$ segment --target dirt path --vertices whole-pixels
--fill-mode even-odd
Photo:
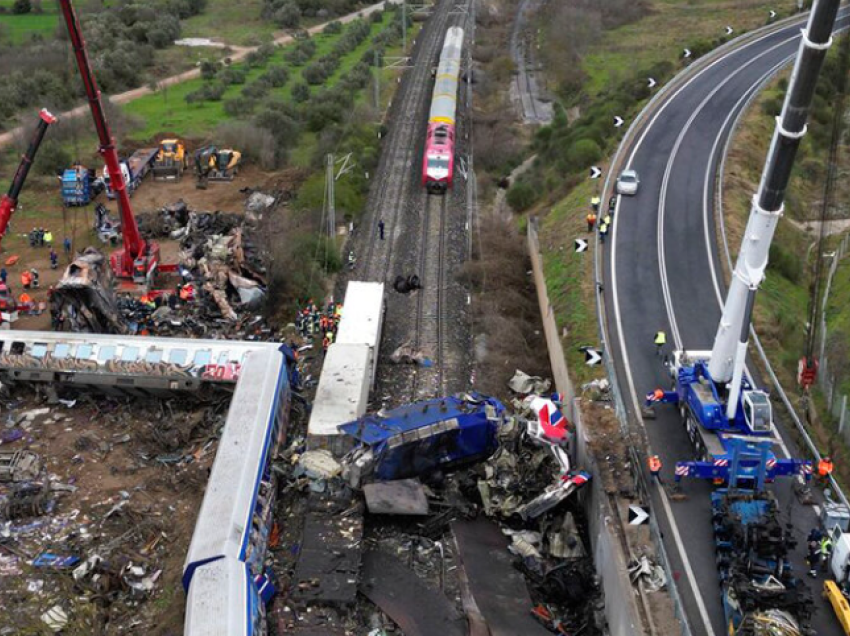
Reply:
[[[125,104],[150,94],[154,92],[147,85],[108,97],[112,104]],[[161,89],[200,77],[200,69],[196,68],[185,72],[159,80],[157,86]],[[332,21],[347,23],[363,16],[367,16],[382,9],[387,2],[384,0],[375,4]],[[22,134],[24,129],[21,125],[0,135],[0,149],[4,148],[13,142],[18,135]],[[59,119],[68,119],[77,117],[89,111],[88,105],[84,104],[58,115]],[[234,62],[238,62],[259,47],[234,47],[235,51],[231,58]],[[276,38],[273,42],[277,45],[284,45],[289,44],[295,40],[292,35],[287,34]],[[320,32],[327,26],[328,22],[309,27],[308,32],[312,35]]]
[[[828,221],[828,225],[826,231],[827,236],[841,234],[850,229],[850,219],[837,219]],[[791,225],[801,231],[816,234],[820,233],[821,220],[800,222],[792,219],[788,219]]]

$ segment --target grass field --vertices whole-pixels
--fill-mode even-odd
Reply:
[[[242,85],[229,86],[221,101],[196,104],[186,104],[185,96],[200,88],[204,82],[200,78],[164,89],[123,106],[125,112],[143,121],[143,127],[132,134],[133,139],[146,140],[163,131],[168,131],[189,138],[199,138],[210,134],[218,124],[229,119],[223,108],[223,101],[241,95]],[[260,76],[272,65],[286,65],[290,71],[290,78],[283,87],[272,89],[269,95],[286,100],[290,99],[292,86],[301,80],[301,68],[290,67],[285,62],[285,54],[295,44],[284,47],[280,47],[265,65],[250,70],[246,84]],[[340,67],[328,80],[324,86],[331,87],[358,61],[369,47],[372,38],[390,23],[391,14],[386,13],[381,22],[372,24],[371,37],[342,59]],[[318,47],[311,60],[317,60],[331,50],[342,34],[331,35],[320,34],[313,37]]]
[[[653,0],[650,14],[638,21],[603,33],[584,58],[583,67],[588,76],[584,89],[588,96],[596,96],[607,86],[631,75],[635,70],[649,67],[662,60],[681,60],[684,47],[693,46],[697,40],[711,40],[724,35],[726,25],[732,26],[736,35],[762,26],[767,23],[769,12],[773,8],[782,18],[791,10],[792,2],[780,3],[767,0]]]
[[[208,0],[207,6],[202,14],[189,18],[183,22],[182,37],[218,38],[230,45],[251,46],[258,45],[271,39],[274,33],[279,30],[272,22],[263,20],[260,16],[264,0],[241,0],[237,3],[230,0]]]
[[[12,15],[11,10],[15,0],[0,0],[0,7],[5,9],[6,13],[0,14],[0,43],[16,45],[25,42],[34,34],[40,35],[47,39],[51,39],[56,31],[59,21],[58,6],[54,0],[42,0],[42,14],[32,13],[20,15]]]

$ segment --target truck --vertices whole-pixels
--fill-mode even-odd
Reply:
[[[128,194],[132,194],[151,169],[159,152],[158,148],[144,148],[136,151],[127,159],[121,160],[120,167],[127,190]],[[103,173],[103,179],[106,185],[107,196],[111,200],[115,198],[115,194],[112,188],[108,168],[104,166]]]
[[[709,367],[711,351],[675,351],[668,366],[674,385],[674,390],[664,392],[660,398],[654,393],[647,396],[647,402],[675,404],[695,451],[696,459],[676,462],[675,481],[678,485],[684,476],[728,482],[732,478],[752,483],[759,479],[760,469],[764,467],[764,479],[769,482],[780,476],[799,476],[808,481],[812,474],[812,461],[808,459],[779,458],[774,450],[780,442],[773,423],[772,405],[766,392],[755,387],[746,374],[741,377],[741,388],[731,409],[729,400],[734,399],[723,386],[713,381]]]

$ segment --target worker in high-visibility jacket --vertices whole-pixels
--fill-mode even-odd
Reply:
[[[662,463],[658,455],[652,455],[647,459],[649,471],[651,475],[656,481],[661,482],[661,478],[660,474],[662,467]]]
[[[601,244],[605,244],[605,238],[607,237],[609,229],[608,225],[603,222],[599,226],[598,233],[599,231],[599,237]]]
[[[591,206],[594,212],[598,212],[601,200],[599,196],[594,196],[591,200]]]
[[[825,485],[828,483],[830,475],[832,474],[834,467],[832,460],[829,456],[825,456],[818,462],[816,472],[817,476],[817,480],[820,484]]]
[[[666,344],[666,334],[662,329],[655,334],[654,343],[656,347],[656,354],[660,356],[662,353],[663,348]]]
[[[832,550],[832,542],[829,536],[825,534],[821,539],[819,543],[819,552],[821,560],[821,567],[824,572],[828,571],[830,557]]]
[[[21,283],[24,289],[30,289],[32,282],[32,275],[27,269],[21,273],[20,279],[21,277]]]
[[[597,216],[593,212],[589,212],[586,217],[587,227],[588,232],[592,232],[594,228],[595,224],[597,220]]]

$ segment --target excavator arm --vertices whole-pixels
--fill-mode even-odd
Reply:
[[[26,152],[23,156],[15,174],[8,192],[0,200],[0,240],[5,235],[11,217],[17,206],[18,198],[48,127],[58,120],[48,111],[43,108],[39,114],[39,121]]]

